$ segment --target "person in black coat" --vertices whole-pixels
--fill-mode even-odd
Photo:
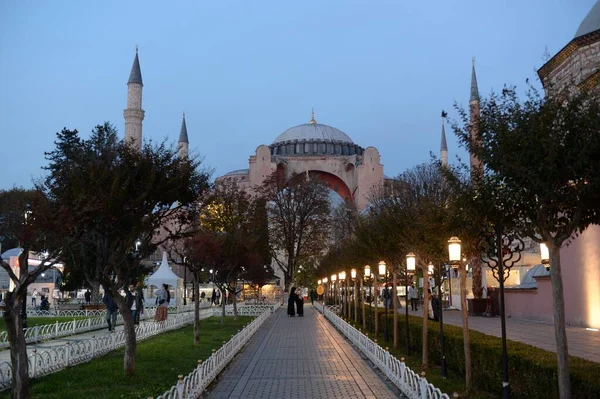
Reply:
[[[304,303],[303,298],[298,292],[296,295],[296,300],[297,312],[299,317],[303,317],[303,305]]]
[[[294,317],[295,315],[295,304],[298,297],[296,293],[296,287],[292,287],[290,290],[290,294],[288,300],[288,306],[287,313],[289,317]]]
[[[439,321],[440,317],[441,307],[440,299],[438,298],[437,294],[434,293],[432,296],[431,303],[435,321]]]

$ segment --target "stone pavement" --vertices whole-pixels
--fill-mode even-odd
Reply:
[[[285,309],[281,308],[268,320],[250,342],[218,378],[216,383],[211,389],[208,398],[315,398],[390,398],[399,397],[399,391],[379,376],[374,369],[313,307],[305,305],[305,317],[287,317]]]
[[[506,321],[507,339],[521,342],[556,353],[556,343],[553,324],[543,323],[529,320],[509,318]],[[587,330],[584,328],[567,326],[566,330],[569,355],[578,357],[600,363],[600,332]],[[469,316],[469,329],[478,331],[493,336],[501,337],[501,321],[499,316],[489,318],[477,316]],[[462,327],[462,315],[460,311],[452,310],[443,312],[444,324]],[[416,313],[409,310],[409,315],[423,317],[422,306]],[[402,308],[398,312],[403,315],[406,309]]]

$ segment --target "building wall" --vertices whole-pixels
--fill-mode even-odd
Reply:
[[[544,87],[548,90],[551,88],[557,92],[561,91],[572,84],[579,85],[595,73],[600,70],[600,32],[595,32],[573,40],[543,66],[540,70],[540,74]]]

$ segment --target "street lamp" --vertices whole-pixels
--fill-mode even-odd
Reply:
[[[384,338],[387,343],[389,339],[388,326],[388,316],[387,318],[389,303],[389,296],[387,284],[388,284],[387,277],[387,266],[384,261],[380,261],[378,265],[379,276],[384,280],[384,286],[385,294],[383,295],[384,299],[387,297],[387,301],[384,301],[385,315],[385,319]]]
[[[541,262],[545,267],[548,272],[550,268],[550,261],[549,250],[546,244],[544,243],[540,243],[541,261]]]
[[[482,262],[488,265],[492,271],[494,278],[499,282],[500,294],[501,338],[502,336],[502,354],[503,376],[502,386],[504,399],[510,398],[508,359],[506,337],[505,305],[504,290],[504,283],[509,276],[511,269],[521,258],[521,253],[524,248],[524,243],[522,239],[514,234],[504,234],[504,226],[497,224],[493,232],[482,237],[478,244],[478,250]]]
[[[357,287],[357,271],[354,267],[350,272],[350,275],[353,282],[353,290],[354,312],[354,318],[355,326],[358,322],[358,308]]]
[[[333,288],[334,294],[334,305],[337,305],[338,303],[337,289],[336,284],[337,276],[336,274],[332,274],[331,276],[331,280]]]
[[[414,253],[411,252],[406,255],[405,283],[405,292],[406,302],[405,311],[406,315],[405,319],[406,325],[406,352],[407,356],[410,355],[410,345],[409,341],[410,337],[409,328],[409,300],[408,296],[409,274],[411,275],[415,273],[416,269],[416,257]]]
[[[369,265],[365,265],[364,267],[364,271],[363,278],[369,280],[369,296],[368,294],[369,300],[369,319],[371,315],[371,300],[370,302],[371,296],[371,287],[372,283],[371,274],[371,270]],[[364,323],[365,329],[366,331],[366,318],[364,318]],[[365,296],[365,303],[366,305],[366,300],[367,298]],[[364,306],[363,309],[364,311]]]
[[[347,294],[345,291],[345,287],[344,286],[346,278],[346,271],[342,271],[338,273],[339,286],[340,286],[341,311],[342,315],[347,316],[346,314],[346,310]]]
[[[324,285],[325,291],[323,297],[323,301],[324,305],[327,300],[328,293],[327,290],[328,284],[327,286],[328,280],[328,278],[326,277],[322,279],[322,281]]]

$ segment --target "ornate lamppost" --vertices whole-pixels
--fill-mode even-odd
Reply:
[[[503,379],[502,386],[504,399],[510,398],[507,346],[506,339],[505,304],[504,291],[504,283],[509,276],[511,269],[521,258],[521,253],[524,248],[524,243],[521,238],[514,234],[505,234],[503,225],[496,225],[494,229],[494,233],[490,233],[483,236],[479,242],[478,248],[482,262],[489,266],[495,279],[499,282],[500,290],[500,308],[501,324],[502,346]]]
[[[363,278],[369,280],[369,298],[370,300],[371,292],[371,287],[372,283],[371,274],[371,270],[369,265],[365,265],[364,267],[364,271]],[[371,302],[369,299],[369,319],[371,316]],[[366,331],[366,319],[365,317],[364,325]],[[366,301],[365,299],[365,303],[366,305]]]
[[[387,283],[388,285],[387,276],[387,266],[384,261],[380,261],[378,265],[378,269],[379,275],[384,281],[384,288],[387,296],[389,297],[387,290]],[[388,319],[387,315],[388,311],[388,303],[387,301],[384,302],[385,314],[384,338],[387,343],[389,339],[388,326]]]
[[[322,297],[323,303],[325,307],[328,297],[329,291],[327,288],[328,288],[328,278],[326,277],[322,279],[322,280],[324,288],[324,293]]]
[[[412,279],[412,274],[414,274],[416,269],[416,257],[414,253],[411,252],[406,255],[405,284],[405,290],[406,304],[405,309],[406,315],[405,319],[406,325],[406,352],[407,356],[410,355],[410,345],[409,338],[410,340],[409,325],[409,296],[408,298],[409,274]]]
[[[354,267],[350,272],[351,278],[353,281],[353,291],[354,313],[354,318],[355,326],[358,322],[358,308],[357,287],[357,271]]]
[[[345,292],[345,288],[346,272],[342,271],[338,273],[338,279],[340,287],[341,307],[341,312],[343,316],[347,316],[346,312],[347,292]]]
[[[438,271],[437,275],[436,284],[438,289],[439,311],[440,342],[441,361],[440,359],[441,377],[443,378],[447,378],[447,368],[445,352],[445,339],[443,329],[443,307],[442,286],[446,272],[446,266],[441,263],[438,266]],[[433,274],[433,264],[430,264],[429,270],[429,274]]]
[[[332,274],[331,276],[332,288],[333,286],[334,300],[333,302],[337,307],[338,303],[338,296],[336,280],[337,280],[337,276],[336,274]]]

